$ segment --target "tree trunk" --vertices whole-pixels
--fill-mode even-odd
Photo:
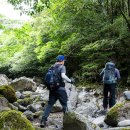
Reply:
[[[114,20],[113,15],[113,0],[111,0],[111,4],[110,2],[111,6],[111,24],[113,24],[113,18]]]
[[[129,21],[122,10],[121,9],[120,7],[120,11],[127,24],[128,29],[130,32],[130,22]]]
[[[128,2],[128,15],[130,18],[130,0],[128,0],[127,4]]]
[[[106,1],[106,2],[107,14],[109,14],[109,0]]]

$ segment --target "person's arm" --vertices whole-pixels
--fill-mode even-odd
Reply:
[[[103,76],[104,72],[104,69],[103,69],[100,74],[100,76]]]
[[[121,78],[120,73],[118,69],[116,69],[116,74],[117,80],[120,80]]]
[[[68,82],[71,82],[71,80],[67,77],[65,73],[61,73],[61,77]]]
[[[66,80],[67,82],[71,83],[71,79],[68,78],[68,76],[66,76],[66,67],[63,65],[61,69],[61,75],[62,79]]]

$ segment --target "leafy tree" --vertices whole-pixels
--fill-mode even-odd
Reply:
[[[43,9],[47,7],[48,9],[50,5],[50,0],[8,0],[8,2],[9,2],[13,5],[14,5],[16,9],[20,9],[21,10],[21,14],[24,13],[24,14],[28,14],[33,15],[33,14],[41,12]]]

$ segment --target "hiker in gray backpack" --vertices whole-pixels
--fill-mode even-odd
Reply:
[[[50,113],[53,106],[57,100],[59,100],[63,108],[63,110],[64,114],[67,110],[67,99],[68,101],[67,93],[66,93],[64,80],[66,80],[68,82],[73,84],[75,82],[73,81],[66,76],[66,67],[64,65],[65,57],[62,55],[58,55],[56,59],[56,63],[49,69],[49,71],[45,77],[45,80],[49,80],[45,82],[49,82],[48,83],[51,81],[48,81],[54,79],[52,80],[58,83],[50,83],[50,86],[48,87],[49,91],[49,99],[47,107],[46,107],[40,123],[41,128],[46,126],[47,119]],[[58,74],[53,74],[52,72],[56,73]],[[55,70],[52,71],[50,70],[55,69]],[[54,76],[58,76],[57,78]],[[59,85],[56,85],[57,84]]]
[[[100,74],[102,76],[103,86],[104,86],[103,91],[103,97],[104,95],[103,102],[103,106],[105,111],[107,111],[108,105],[109,103],[109,108],[110,108],[116,104],[116,99],[115,97],[116,93],[117,81],[120,80],[121,76],[120,78],[120,73],[118,69],[116,68],[114,63],[111,61],[112,62],[107,62],[105,65],[105,67]]]

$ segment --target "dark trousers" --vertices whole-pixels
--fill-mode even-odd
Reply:
[[[115,96],[116,92],[116,84],[104,84],[103,94],[104,96],[103,101],[103,105],[104,109],[107,109],[108,108],[108,104],[109,104],[109,108],[110,108],[116,104],[116,100]]]
[[[51,92],[50,90],[49,95],[49,99],[47,107],[45,109],[42,119],[43,121],[47,121],[47,119],[49,115],[54,104],[55,104],[58,98],[63,108],[64,113],[67,109],[67,101],[68,99],[66,91],[64,87],[60,87],[58,90],[54,91]]]

